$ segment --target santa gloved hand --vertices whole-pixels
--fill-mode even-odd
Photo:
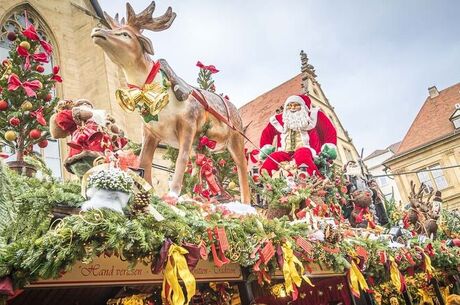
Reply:
[[[329,144],[324,144],[321,151],[321,155],[328,160],[335,160],[337,157],[337,151],[335,145]]]
[[[266,144],[260,149],[259,154],[259,160],[263,161],[264,160],[272,153],[277,149],[272,145],[268,144]]]

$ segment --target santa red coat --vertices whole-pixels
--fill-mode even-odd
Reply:
[[[266,159],[262,165],[261,170],[266,170],[270,175],[273,170],[278,170],[279,166],[281,162],[294,160],[297,166],[303,165],[307,165],[307,171],[310,175],[319,174],[318,170],[314,162],[314,158],[319,154],[326,145],[335,148],[337,143],[337,135],[336,130],[330,119],[318,108],[311,105],[310,100],[306,95],[299,96],[306,106],[311,120],[309,127],[304,130],[300,131],[301,139],[303,146],[292,152],[286,151],[282,145],[286,136],[284,129],[283,114],[281,113],[270,118],[269,122],[262,132],[260,143],[261,148],[267,145],[273,145],[276,139],[277,151],[273,153]],[[287,99],[293,99],[298,98],[296,95]]]

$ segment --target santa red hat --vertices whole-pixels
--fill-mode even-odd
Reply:
[[[286,107],[289,103],[294,102],[299,103],[302,107],[305,105],[307,109],[310,109],[312,103],[310,99],[307,95],[292,95],[287,98],[284,104],[285,109]]]

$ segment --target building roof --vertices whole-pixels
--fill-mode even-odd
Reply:
[[[382,149],[376,150],[366,157],[365,156],[364,161],[371,159],[383,154],[384,153],[390,151],[395,155],[401,143],[401,141],[400,141],[390,145],[384,149]]]
[[[455,104],[460,103],[460,83],[459,83],[440,91],[436,97],[428,97],[416,117],[401,143],[397,151],[397,155],[404,153],[435,141],[448,135],[453,133],[455,129],[452,123],[449,119],[455,110]]]
[[[255,144],[258,146],[260,139],[260,134],[268,122],[270,117],[275,114],[277,109],[284,104],[286,98],[291,95],[300,94],[303,92],[301,87],[302,79],[301,74],[298,75],[256,98],[243,106],[238,110],[243,120],[244,126],[250,124],[250,125],[246,132],[247,137]],[[254,147],[250,147],[252,150]]]

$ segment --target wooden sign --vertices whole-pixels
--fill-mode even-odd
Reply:
[[[87,264],[80,262],[74,265],[70,271],[57,279],[40,280],[29,285],[29,287],[62,287],[85,286],[105,286],[162,283],[163,279],[163,274],[153,274],[149,266],[145,266],[141,263],[130,269],[127,262],[122,261],[113,255],[112,257],[101,257],[95,258],[92,262]],[[211,262],[200,260],[197,266],[192,272],[195,277],[197,282],[224,281],[242,281],[241,267],[237,264],[227,264],[219,268]]]

